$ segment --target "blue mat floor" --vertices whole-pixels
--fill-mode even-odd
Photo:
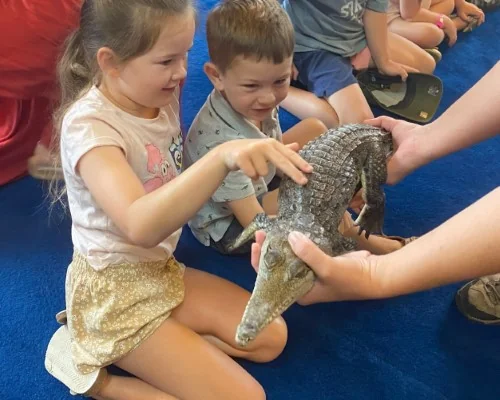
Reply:
[[[270,400],[372,399],[489,400],[500,399],[500,327],[485,327],[468,321],[457,312],[453,300],[458,284],[417,294],[381,301],[349,302],[302,307],[295,305],[284,314],[289,328],[289,342],[283,354],[272,363],[261,365],[246,362],[242,363],[263,385]],[[57,326],[53,315],[64,307],[64,282],[66,269],[72,253],[69,218],[54,213],[49,220],[43,187],[30,177],[0,188],[0,400],[72,399],[65,387],[46,373],[43,364],[46,345]],[[500,136],[435,162],[419,170],[397,186],[387,188],[387,205],[385,231],[390,234],[420,235],[430,230],[499,185]],[[472,33],[460,35],[456,46],[447,50],[435,73],[444,81],[445,89],[440,114],[492,67],[500,57],[500,10],[486,15],[487,22]],[[177,258],[190,266],[218,274],[251,290],[255,276],[246,257],[223,257],[200,245],[186,227],[176,254]],[[184,121],[188,126],[212,89],[201,68],[207,57],[203,26],[200,26],[190,58],[189,74],[183,100]],[[288,128],[297,120],[282,111],[283,128]],[[200,4],[201,22],[214,1],[205,1]]]

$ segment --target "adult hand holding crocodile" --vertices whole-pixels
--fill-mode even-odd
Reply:
[[[412,243],[393,253],[380,256],[370,255],[366,250],[336,257],[329,257],[301,233],[293,232],[288,236],[292,249],[316,274],[315,286],[298,302],[302,304],[353,299],[382,298],[414,292],[462,280],[500,272],[500,250],[496,244],[500,235],[500,190],[498,188],[437,228]],[[388,165],[388,183],[395,184],[415,169],[431,161],[496,135],[500,130],[500,63],[497,63],[479,82],[435,121],[425,126],[420,126],[386,117],[381,117],[368,122],[373,125],[382,127],[391,132],[396,150]],[[261,245],[266,234],[258,231],[252,250],[252,265],[257,268]],[[477,233],[477,226],[481,226],[481,235]]]
[[[500,61],[477,83],[437,119],[433,122],[423,126],[384,116],[365,122],[369,124],[386,129],[392,134],[395,151],[388,164],[387,184],[395,184],[416,169],[432,161],[494,136],[500,132],[500,68]]]

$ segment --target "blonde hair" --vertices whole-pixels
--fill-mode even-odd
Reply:
[[[292,56],[294,47],[294,31],[290,19],[277,0],[223,0],[209,14],[206,27],[208,48],[211,61],[217,66],[222,73],[226,71],[237,56],[241,56],[245,58],[254,57],[258,61],[265,59],[277,64]]]
[[[94,84],[98,84],[101,78],[100,71],[97,61],[97,53],[100,48],[107,47],[112,50],[120,62],[126,62],[147,52],[154,46],[165,24],[165,19],[172,16],[181,15],[189,11],[195,13],[193,0],[84,0],[80,14],[80,26],[66,40],[63,53],[58,64],[57,71],[61,96],[59,106],[54,114],[55,135],[51,150],[56,164],[60,166],[60,156],[59,141],[62,121],[66,113],[73,103],[85,94]],[[57,201],[62,199],[65,192],[63,183],[53,179],[50,184],[49,191]]]

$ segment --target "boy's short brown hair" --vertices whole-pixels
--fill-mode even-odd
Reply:
[[[208,48],[211,61],[219,68],[222,73],[226,71],[237,56],[254,57],[259,61],[264,58],[277,64],[292,56],[294,47],[294,32],[292,24],[288,16],[277,0],[222,0],[209,14],[206,27]]]

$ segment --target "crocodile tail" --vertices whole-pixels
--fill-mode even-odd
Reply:
[[[270,225],[272,220],[264,213],[261,213],[256,215],[254,219],[242,232],[228,248],[229,253],[230,252],[238,248],[250,240],[254,238],[255,232],[259,230],[267,230]]]

